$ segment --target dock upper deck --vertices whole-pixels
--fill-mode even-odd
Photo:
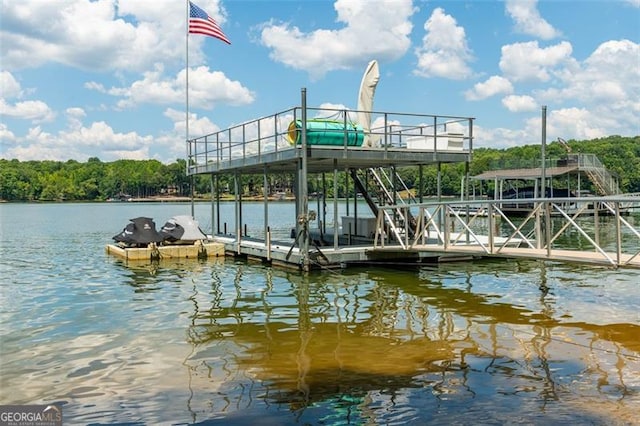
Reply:
[[[312,117],[307,122],[327,122],[335,124],[341,128],[317,131],[317,139],[310,140],[308,126],[306,152],[302,151],[301,130],[303,118],[302,108],[296,107],[279,113],[247,122],[242,124],[188,141],[188,162],[187,171],[188,175],[226,173],[238,171],[244,174],[257,174],[267,172],[293,172],[298,169],[300,160],[306,153],[307,171],[314,173],[350,168],[361,169],[376,167],[424,165],[440,163],[457,163],[470,161],[473,145],[473,118],[448,116],[366,111],[372,118],[370,130],[366,132],[354,124],[353,117],[360,111],[313,108],[307,108],[306,113]],[[330,143],[316,143],[325,136],[330,139]],[[353,142],[366,136],[365,144]]]

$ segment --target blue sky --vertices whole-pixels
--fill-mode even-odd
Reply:
[[[640,0],[598,1],[546,1],[524,0],[496,1],[352,0],[324,1],[193,0],[219,23],[232,45],[201,35],[189,35],[189,135],[194,137],[300,105],[300,89],[306,87],[308,105],[356,108],[361,75],[370,59],[379,60],[380,74],[373,110],[475,117],[473,146],[501,148],[540,143],[541,106],[547,105],[547,139],[589,139],[611,135],[635,136],[640,134]],[[0,158],[26,160],[80,160],[95,156],[104,161],[153,158],[167,163],[185,157],[186,0],[0,0]]]

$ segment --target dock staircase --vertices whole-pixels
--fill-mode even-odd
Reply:
[[[405,229],[412,237],[417,223],[409,208],[402,208],[412,204],[417,204],[418,202],[409,190],[405,183],[395,169],[388,173],[383,167],[378,168],[369,168],[364,170],[364,175],[359,174],[357,169],[351,169],[350,173],[354,182],[357,192],[361,194],[374,215],[377,217],[381,206],[391,205],[398,206],[396,209],[384,209],[386,230],[392,229],[397,230]]]
[[[604,196],[621,194],[617,181],[613,176],[606,168],[598,158],[594,155],[581,154],[579,160],[580,169],[584,171],[587,176],[594,186],[598,195]]]

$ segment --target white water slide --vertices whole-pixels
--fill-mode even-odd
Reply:
[[[363,146],[372,147],[377,145],[378,140],[371,136],[371,113],[373,106],[373,99],[375,94],[375,90],[380,78],[378,63],[376,60],[371,60],[366,69],[361,82],[358,99],[357,114],[358,124],[362,127],[364,134]]]

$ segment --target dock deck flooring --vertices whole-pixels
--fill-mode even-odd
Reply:
[[[505,247],[492,253],[487,253],[482,247],[469,245],[453,245],[446,248],[442,245],[425,245],[413,247],[417,250],[427,250],[431,252],[438,252],[452,254],[463,254],[486,257],[511,258],[518,258],[540,260],[573,262],[609,266],[616,266],[617,253],[605,252],[608,257],[597,251],[588,251],[553,249],[550,250],[525,247]],[[629,254],[621,253],[618,263],[622,266],[640,269],[640,256],[633,257]]]
[[[552,249],[551,250],[511,246],[501,247],[497,245],[493,252],[488,252],[486,246],[476,243],[457,242],[446,247],[441,244],[424,244],[405,249],[398,245],[388,245],[384,247],[369,245],[345,246],[334,247],[330,246],[310,247],[311,262],[317,267],[340,267],[351,264],[374,263],[438,262],[474,258],[510,258],[572,262],[613,267],[619,266],[640,269],[640,257],[622,253],[619,260],[616,253],[606,252],[606,256],[598,251],[587,251]],[[223,244],[228,254],[247,256],[288,266],[295,267],[302,262],[302,251],[296,246],[291,248],[293,242],[273,242],[269,245],[259,240],[246,239],[238,241],[233,237],[224,237],[216,236],[214,240]]]

